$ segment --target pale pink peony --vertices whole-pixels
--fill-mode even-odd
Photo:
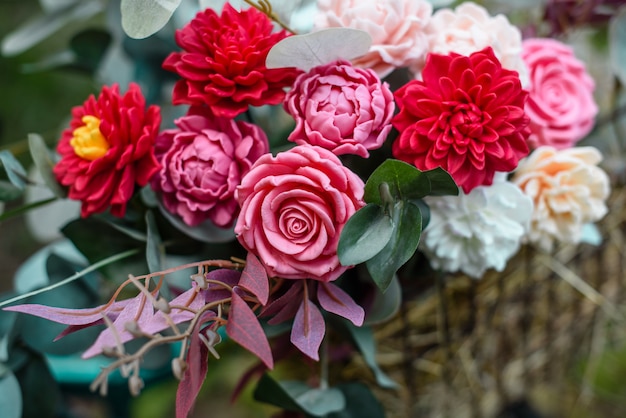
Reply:
[[[372,38],[372,46],[367,54],[353,61],[355,65],[365,68],[372,68],[382,79],[397,67],[411,67],[420,64],[424,59],[427,52],[427,40],[423,29],[432,15],[432,5],[427,0],[318,0],[318,14],[315,20],[315,29],[321,29],[335,27],[346,27],[366,31]]]
[[[550,251],[556,242],[576,244],[580,242],[583,226],[588,223],[600,220],[607,212],[606,201],[610,192],[609,180],[607,174],[597,166],[602,158],[598,150],[592,147],[579,147],[560,150],[547,146],[542,146],[533,151],[529,157],[521,162],[511,181],[534,201],[534,208],[528,240],[546,251]]]
[[[500,14],[492,17],[485,8],[472,2],[464,2],[454,9],[444,8],[435,12],[425,30],[428,37],[428,52],[445,55],[451,52],[463,55],[469,55],[490,46],[505,69],[517,71],[524,87],[528,82],[528,72],[521,57],[522,47],[522,39],[520,30],[509,22],[506,16]],[[418,73],[421,68],[412,68]]]
[[[242,209],[235,228],[238,240],[246,249],[259,257],[270,276],[291,279],[313,279],[326,282],[336,279],[348,268],[340,264],[337,254],[337,247],[341,231],[348,220],[363,204],[364,183],[358,176],[345,167],[334,153],[319,147],[302,145],[276,155],[267,154],[261,157],[243,179],[236,192],[237,199]]]
[[[554,39],[541,38],[524,40],[522,56],[529,70],[530,75],[529,96],[525,109],[530,119],[531,135],[528,142],[534,148],[544,145],[552,146],[558,149],[571,147],[589,133],[594,125],[594,119],[599,111],[593,96],[595,85],[594,81],[587,72],[583,63],[575,57],[573,50],[568,46]]]
[[[310,71],[299,76],[284,102],[284,108],[296,121],[296,127],[287,139],[300,145],[305,144],[317,145],[330,150],[336,155],[355,154],[365,158],[369,156],[368,150],[380,148],[392,127],[390,123],[395,108],[393,95],[386,83],[382,83],[374,71],[367,69],[356,68],[346,61],[338,61],[327,65],[315,67]]]
[[[156,154],[162,165],[161,170],[152,178],[152,187],[160,196],[164,206],[168,211],[179,216],[187,225],[196,226],[209,218],[217,227],[227,228],[233,225],[239,209],[234,193],[242,178],[258,158],[268,152],[269,146],[265,133],[257,126],[241,121],[213,116],[207,108],[192,107],[187,115],[175,121],[177,128],[164,131],[156,139]]]

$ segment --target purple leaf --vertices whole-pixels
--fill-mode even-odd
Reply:
[[[194,318],[195,313],[185,309],[176,308],[176,306],[184,306],[194,311],[198,311],[204,306],[205,302],[204,297],[194,283],[194,287],[181,294],[168,303],[171,307],[170,317],[175,324],[189,321]],[[164,315],[161,311],[157,311],[153,317],[149,318],[149,322],[139,322],[138,325],[143,332],[150,334],[155,334],[170,327]]]
[[[273,360],[271,350],[267,338],[260,325],[256,316],[252,310],[242,298],[237,293],[233,292],[226,330],[230,338],[257,356],[268,368],[273,369]]]
[[[83,353],[82,358],[89,358],[101,353],[104,346],[116,347],[118,342],[123,343],[131,340],[135,337],[125,329],[125,323],[132,321],[136,321],[139,325],[149,323],[154,315],[154,309],[151,303],[147,301],[145,295],[140,293],[127,304],[124,309],[115,320],[112,325],[115,331],[108,327],[102,331],[92,346]]]
[[[178,387],[176,397],[176,418],[186,418],[192,410],[199,392],[206,377],[208,366],[208,347],[199,339],[199,330],[200,326],[196,326],[192,333],[187,359],[188,366]]]
[[[257,297],[262,305],[266,305],[269,297],[269,281],[266,270],[256,256],[249,252],[246,259],[246,265],[241,275],[239,286],[244,288]]]
[[[314,303],[305,298],[302,302],[295,317],[291,334],[290,340],[300,351],[316,361],[319,361],[319,355],[318,351],[325,334],[325,323],[322,314]]]
[[[119,302],[115,302],[105,309],[103,309],[104,305],[95,308],[81,309],[71,309],[47,306],[36,304],[25,304],[12,306],[4,308],[4,310],[24,313],[44,318],[59,323],[70,325],[90,325],[102,320],[103,314],[106,314],[113,322],[117,317],[125,308],[131,300],[124,300]]]
[[[300,303],[300,294],[303,290],[304,281],[296,281],[291,284],[291,286],[284,294],[273,301],[262,310],[261,315],[263,317],[275,315],[267,322],[272,326],[293,318],[298,310]]]
[[[232,287],[237,285],[241,276],[241,272],[230,269],[216,269],[218,270],[213,270],[206,274],[206,279],[220,282]],[[211,283],[209,283],[207,290],[203,291],[205,298],[205,302],[208,304],[220,300],[230,298],[231,292],[224,287]]]
[[[319,282],[317,293],[318,300],[322,308],[329,312],[336,314],[349,320],[356,326],[361,326],[363,323],[365,314],[363,308],[354,302],[354,300],[347,293],[337,286],[331,283],[327,283]]]

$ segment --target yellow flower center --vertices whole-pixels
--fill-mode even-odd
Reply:
[[[70,144],[78,156],[84,159],[92,161],[104,156],[108,150],[110,146],[106,139],[99,130],[100,120],[96,117],[88,115],[82,118],[82,121],[85,125],[78,128],[73,131],[73,137],[70,141]]]

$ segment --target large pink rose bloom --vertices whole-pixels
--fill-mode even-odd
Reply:
[[[164,131],[156,138],[156,154],[162,165],[161,169],[151,182],[152,188],[160,194],[163,204],[168,211],[179,216],[187,225],[196,226],[209,218],[216,226],[226,228],[232,225],[239,209],[234,193],[242,178],[260,156],[268,152],[269,146],[265,134],[259,127],[245,122],[213,116],[208,110],[192,107],[188,115],[175,120],[177,128]]]
[[[348,154],[355,154],[365,158],[369,156],[368,150],[380,148],[392,127],[390,123],[395,108],[393,95],[386,83],[381,83],[376,73],[371,70],[356,68],[346,61],[339,61],[327,65],[315,67],[306,74],[302,74],[297,78],[293,88],[287,95],[284,104],[284,109],[296,119],[296,126],[288,139],[300,145],[305,144],[317,145],[330,150],[337,155]]]
[[[587,135],[594,126],[594,119],[599,111],[593,96],[595,84],[587,72],[583,63],[575,57],[573,50],[568,46],[554,39],[526,39],[523,43],[523,58],[530,72],[529,98],[525,109],[530,119],[531,136],[528,141],[533,148],[546,145],[561,149],[570,147]]]
[[[292,279],[312,279],[328,282],[336,279],[348,268],[340,264],[337,254],[337,246],[341,231],[349,218],[363,206],[364,183],[358,176],[345,167],[333,153],[320,147],[302,145],[276,155],[267,154],[261,157],[243,179],[235,194],[242,210],[234,229],[239,241],[247,250],[257,255],[264,264],[270,276]]]
[[[365,68],[371,68],[382,78],[398,67],[410,67],[422,62],[427,52],[427,41],[424,29],[432,14],[432,5],[427,0],[318,0],[318,14],[315,21],[315,28],[320,29],[334,27],[345,27],[359,29],[369,33],[372,38],[372,46],[367,54],[353,61],[355,65]]]

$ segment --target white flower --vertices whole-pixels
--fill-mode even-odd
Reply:
[[[452,52],[463,55],[469,55],[474,52],[479,51],[487,47],[491,47],[504,68],[518,72],[523,86],[528,85],[528,70],[522,58],[522,39],[520,30],[509,22],[506,16],[500,14],[492,17],[485,8],[472,2],[464,2],[453,10],[446,8],[440,9],[434,13],[425,29],[428,39],[429,52],[439,54],[446,55]],[[414,68],[417,73],[420,68]]]
[[[597,166],[602,159],[600,152],[595,147],[577,147],[560,150],[547,146],[538,148],[527,158],[520,163],[512,179],[534,203],[534,211],[528,240],[546,251],[550,251],[556,241],[573,244],[581,242],[584,224],[600,220],[607,213],[606,200],[610,193],[609,179],[606,173]]]
[[[518,187],[508,182],[496,182],[492,185],[475,187],[468,195],[461,191],[459,196],[430,197],[425,199],[431,210],[431,220],[422,237],[422,246],[431,263],[434,268],[450,272],[460,271],[474,278],[481,278],[486,270],[492,268],[502,272],[507,262],[518,250],[522,239],[528,230],[533,208],[532,200],[521,192]]]

